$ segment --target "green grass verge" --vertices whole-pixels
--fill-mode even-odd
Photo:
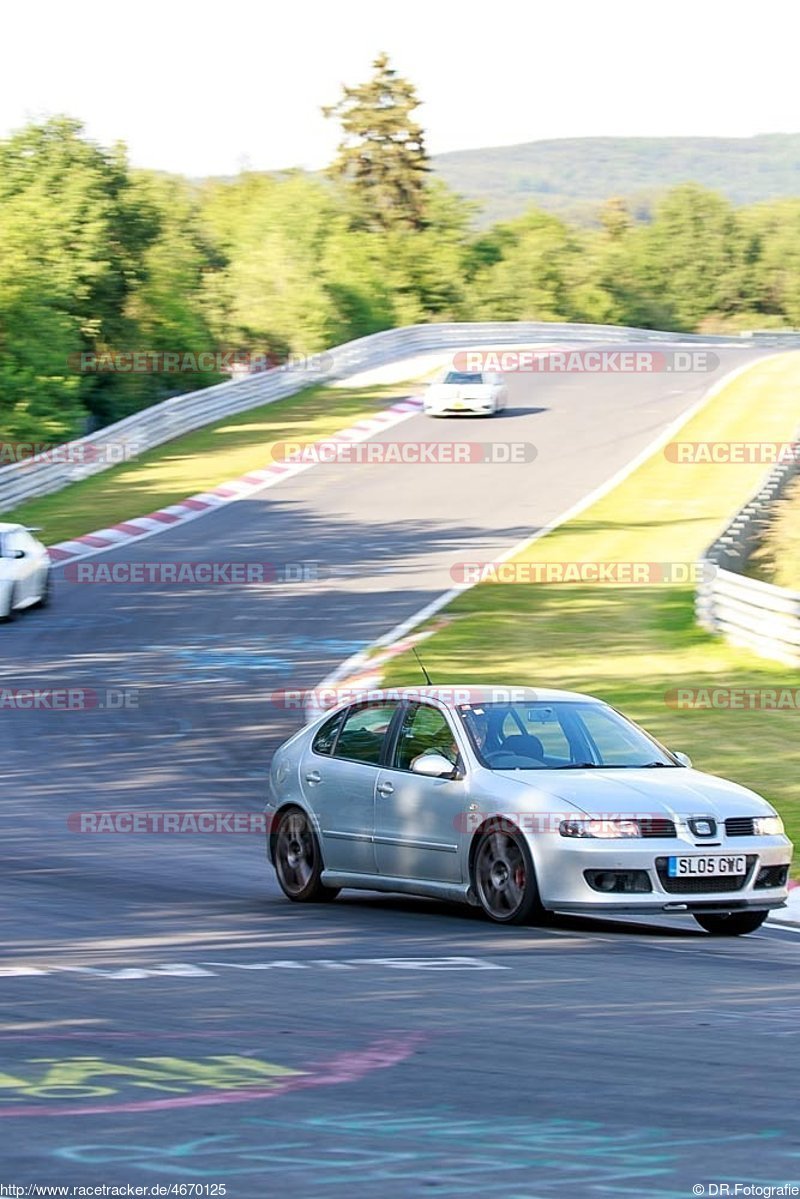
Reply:
[[[409,394],[409,383],[399,384],[354,388],[320,386],[306,390],[294,396],[229,417],[153,449],[134,460],[72,485],[54,494],[26,502],[2,517],[43,529],[43,542],[51,544],[146,514],[271,463],[271,445],[281,441],[313,441],[325,437]]]
[[[458,597],[445,611],[452,623],[425,642],[424,661],[437,683],[495,682],[563,687],[595,694],[625,711],[671,747],[688,752],[698,768],[734,779],[764,794],[783,814],[789,834],[800,844],[800,714],[796,711],[754,711],[672,707],[667,696],[677,687],[800,687],[800,673],[737,649],[696,627],[693,586],[604,586],[483,583]],[[531,545],[516,562],[694,562],[748,495],[756,490],[764,467],[741,464],[675,464],[659,451],[611,492],[574,519]],[[800,408],[800,356],[784,355],[760,363],[732,381],[680,431],[680,440],[781,440],[793,437]],[[408,653],[393,660],[386,671],[386,685],[419,684],[419,668]]]

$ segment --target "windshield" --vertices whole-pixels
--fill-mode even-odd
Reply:
[[[481,373],[469,373],[465,372],[449,371],[444,379],[444,383],[448,384],[469,385],[482,384],[483,378]]]
[[[477,756],[484,766],[496,770],[676,767],[680,765],[669,752],[642,730],[613,709],[601,703],[562,701],[548,703],[535,701],[527,703],[480,703],[459,705],[458,711]]]

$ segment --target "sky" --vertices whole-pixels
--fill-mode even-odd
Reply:
[[[412,80],[424,105],[418,111],[430,153],[564,137],[607,136],[739,136],[800,130],[796,59],[800,12],[794,0],[762,0],[757,6],[734,0],[671,0],[666,4],[625,0],[481,0],[337,0],[333,3],[292,0],[286,2],[131,0],[6,0],[0,20],[0,137],[32,120],[63,112],[84,121],[89,135],[105,145],[124,140],[134,165],[198,176],[234,174],[241,169],[322,168],[334,157],[338,128],[320,114],[321,105],[337,101],[342,84],[363,82],[378,51],[387,50],[397,70]]]

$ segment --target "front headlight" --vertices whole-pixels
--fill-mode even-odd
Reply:
[[[560,834],[565,837],[592,838],[606,839],[638,837],[641,835],[639,823],[634,820],[609,819],[564,820],[560,823],[559,830]]]
[[[782,835],[784,832],[784,825],[782,819],[778,816],[769,816],[765,817],[754,818],[753,823],[754,836],[769,836]]]

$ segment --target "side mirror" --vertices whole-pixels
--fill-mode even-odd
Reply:
[[[692,767],[692,761],[688,754],[681,751],[672,751],[675,758],[685,767]]]
[[[436,752],[422,754],[414,760],[411,766],[412,772],[428,777],[441,778],[455,778],[455,766],[443,755]]]

